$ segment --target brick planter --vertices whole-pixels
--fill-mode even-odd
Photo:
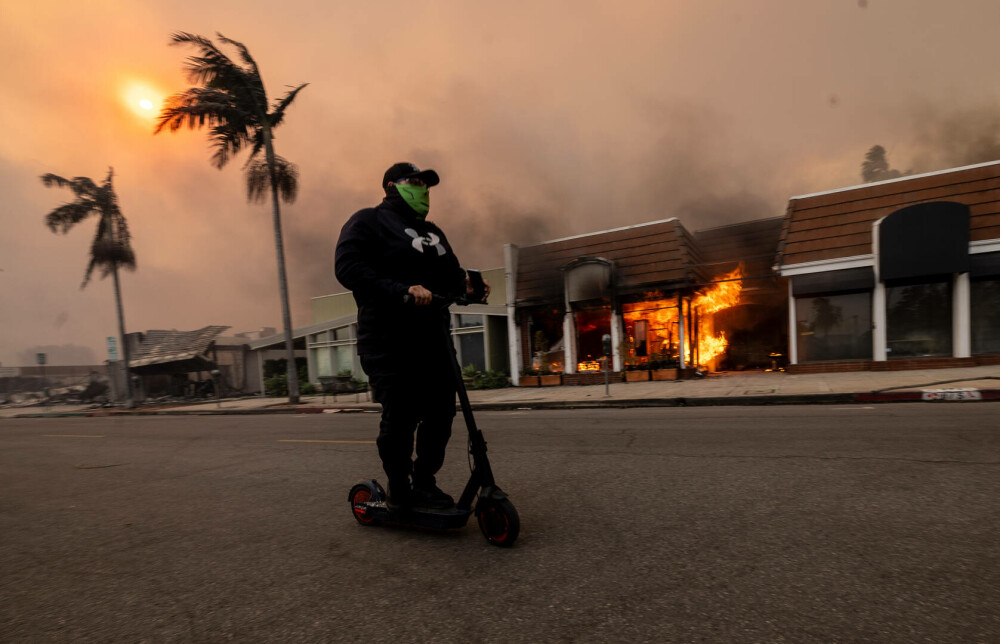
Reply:
[[[538,376],[541,386],[557,386],[562,384],[562,374],[556,374],[554,375],[544,375]]]
[[[524,387],[535,387],[539,386],[539,376],[521,376],[519,380],[519,386]]]
[[[605,372],[584,372],[586,373],[568,374],[563,374],[562,381],[562,385],[603,385],[605,382]],[[622,372],[612,372],[608,374],[608,381],[611,383],[618,383],[623,382],[624,376]]]
[[[625,374],[626,382],[637,382],[646,381],[650,380],[650,372],[647,370],[637,370],[635,371],[626,371]]]
[[[652,381],[672,381],[678,379],[678,369],[674,368],[675,369],[655,369],[650,371]]]

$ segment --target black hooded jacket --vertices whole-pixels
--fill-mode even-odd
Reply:
[[[358,211],[343,226],[336,248],[335,259],[335,276],[341,284],[352,291],[358,306],[358,353],[363,354],[403,353],[413,355],[437,351],[442,342],[441,333],[449,327],[449,313],[436,306],[418,306],[403,304],[403,297],[412,285],[421,285],[437,295],[459,295],[465,293],[465,275],[443,232],[433,223],[420,219],[393,187],[379,206]]]

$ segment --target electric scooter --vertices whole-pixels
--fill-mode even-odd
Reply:
[[[363,479],[350,488],[349,499],[353,515],[360,524],[367,526],[383,524],[424,527],[438,529],[455,529],[465,526],[470,516],[475,513],[480,530],[491,544],[503,547],[512,546],[518,537],[520,525],[517,511],[505,493],[496,485],[487,455],[486,441],[482,432],[477,427],[462,378],[462,373],[449,332],[443,334],[451,360],[459,402],[468,431],[468,443],[472,461],[470,478],[459,500],[453,508],[441,510],[416,506],[391,510],[387,505],[387,493],[375,479]],[[465,304],[464,298],[446,298],[435,295],[433,300],[445,308],[452,303]],[[482,278],[476,273],[469,271],[475,291]],[[412,296],[406,294],[404,301],[412,304]]]

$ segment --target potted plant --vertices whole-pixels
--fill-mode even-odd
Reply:
[[[333,378],[333,391],[335,392],[350,391],[353,387],[353,373],[351,369],[341,369]]]
[[[678,376],[678,362],[669,355],[665,348],[661,353],[658,354],[656,359],[650,362],[650,375],[652,380],[657,381],[668,381],[677,380]]]
[[[633,382],[648,381],[650,378],[650,372],[648,368],[648,364],[631,364],[626,364],[625,377],[626,382]]]
[[[539,386],[540,384],[538,372],[536,369],[531,368],[523,370],[519,380],[519,386],[527,387],[528,386]]]

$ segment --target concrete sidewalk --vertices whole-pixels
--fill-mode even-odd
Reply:
[[[608,396],[604,386],[514,387],[469,392],[474,409],[487,409],[670,406],[867,403],[917,401],[928,399],[1000,400],[1000,365],[965,368],[906,371],[831,373],[793,375],[785,373],[741,372],[713,374],[694,380],[610,384]],[[0,408],[0,417],[60,416],[67,415],[101,416],[127,414],[156,415],[165,414],[330,413],[380,410],[380,405],[369,401],[367,395],[341,394],[337,396],[304,396],[300,405],[291,407],[284,398],[249,397],[189,404],[149,405],[131,411],[120,409],[96,409],[88,405],[64,405]]]

